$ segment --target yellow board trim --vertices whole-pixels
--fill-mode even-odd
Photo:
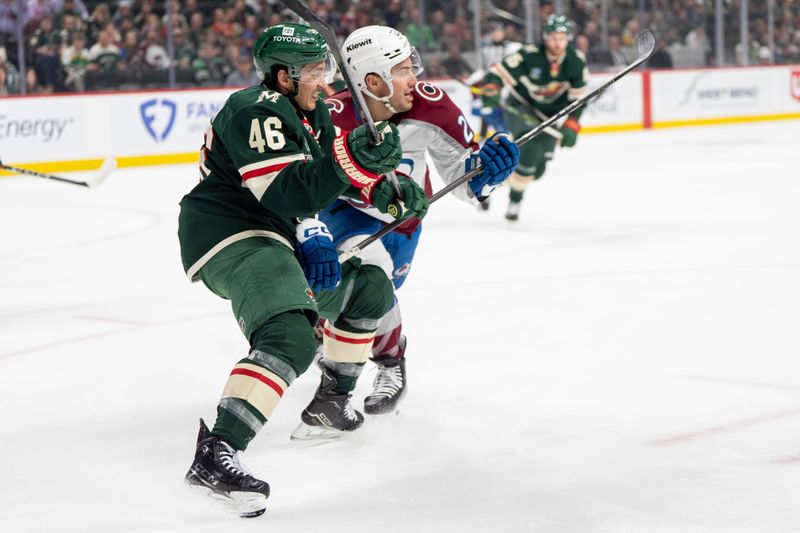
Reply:
[[[57,161],[37,163],[7,163],[12,166],[44,173],[58,173],[78,171],[90,171],[99,169],[104,160],[102,157],[94,159],[87,159],[64,161]],[[174,164],[197,163],[199,154],[195,151],[186,153],[148,155],[134,156],[120,156],[116,157],[118,168]],[[7,175],[16,175],[13,171],[0,170],[0,176]]]
[[[694,126],[717,125],[723,124],[783,120],[800,119],[800,113],[785,113],[781,114],[746,116],[720,117],[714,118],[692,119],[669,121],[653,121],[652,128],[664,128]]]
[[[586,133],[603,133],[625,131],[642,130],[644,127],[642,123],[630,123],[626,124],[607,125],[597,126],[584,126],[580,129],[581,134]]]
[[[727,124],[768,121],[800,119],[800,113],[784,113],[779,114],[707,118],[665,121],[654,121],[652,125],[653,129]],[[116,157],[118,168],[194,163],[198,161],[197,151],[181,153],[131,156],[120,156]],[[103,158],[94,158],[65,161],[58,161],[35,163],[8,163],[12,166],[23,168],[44,173],[57,173],[79,171],[90,171],[99,169],[104,160]],[[592,126],[584,126],[580,132],[591,134],[641,130],[645,128],[642,123],[623,124]],[[0,169],[0,176],[17,175],[14,172]]]

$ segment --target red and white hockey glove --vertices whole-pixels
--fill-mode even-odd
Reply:
[[[342,180],[361,190],[361,198],[366,202],[371,202],[372,190],[385,173],[392,171],[398,167],[402,154],[399,134],[395,125],[387,122],[380,122],[375,124],[382,137],[380,144],[371,144],[367,128],[363,124],[354,130],[349,132],[343,131],[334,139],[332,149],[336,172]]]

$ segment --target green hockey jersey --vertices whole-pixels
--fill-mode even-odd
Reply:
[[[330,147],[336,134],[327,107],[321,98],[313,111],[300,112],[288,98],[259,85],[233,93],[210,123],[200,155],[200,183],[182,199],[178,230],[183,266],[189,277],[196,281],[199,269],[220,250],[232,243],[252,236],[266,236],[293,247],[296,218],[310,217],[331,203],[350,187],[336,173]]]
[[[552,61],[548,59],[543,44],[525,46],[517,52],[505,57],[502,61],[490,67],[483,80],[483,84],[492,83],[508,88],[510,104],[535,109],[548,116],[555,114],[579,97],[586,90],[589,75],[585,57],[581,51],[569,46],[561,56]],[[571,114],[576,118],[580,115],[582,107]]]

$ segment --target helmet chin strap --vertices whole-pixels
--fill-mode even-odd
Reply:
[[[390,99],[393,94],[393,87],[390,82],[386,82],[389,88],[389,94],[383,97],[379,97],[374,94],[366,88],[362,91],[370,97],[383,103],[386,108],[393,114],[399,114],[395,107],[391,104]]]

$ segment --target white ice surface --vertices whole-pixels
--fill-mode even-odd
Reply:
[[[274,417],[243,457],[250,468],[273,486],[267,515],[255,520],[239,520],[184,487],[181,479],[192,458],[198,416],[210,420],[230,368],[248,350],[226,303],[182,276],[176,234],[177,201],[195,182],[197,171],[190,165],[116,171],[102,186],[90,190],[29,177],[0,179],[0,532],[14,532],[537,532],[783,533],[800,529],[800,121],[582,136],[575,149],[559,151],[545,178],[528,189],[519,224],[510,231],[503,217],[507,194],[501,190],[488,214],[448,198],[432,206],[410,279],[400,292],[408,338],[409,392],[398,415],[370,419],[350,440],[312,447],[287,439],[317,384],[318,372],[312,369],[290,388]],[[356,406],[368,390],[374,371],[367,369],[356,392]]]

